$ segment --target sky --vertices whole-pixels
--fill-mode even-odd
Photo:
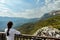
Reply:
[[[46,13],[50,12],[54,10],[60,10],[60,6],[59,3],[60,5],[60,0],[0,0],[0,17],[16,17],[29,18],[29,19],[32,18],[39,18],[45,14]]]

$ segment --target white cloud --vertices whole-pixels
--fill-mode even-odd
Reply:
[[[2,17],[24,17],[24,18],[37,18],[40,17],[40,13],[38,13],[38,10],[35,9],[26,9],[25,11],[22,12],[17,12],[16,13],[12,11],[12,10],[6,7],[5,7],[5,5],[0,4],[0,16],[2,16]],[[37,13],[38,13],[38,14]]]
[[[0,0],[1,3],[5,3],[7,0]]]
[[[39,12],[43,14],[46,13],[51,12],[53,10],[60,10],[60,6],[59,3],[60,5],[60,0],[45,0],[45,5],[42,7],[41,7],[39,11],[41,11]],[[52,1],[54,2],[51,2]]]
[[[47,9],[51,9],[54,8],[55,6],[55,9],[58,8],[59,8],[60,0],[45,0],[45,6],[49,8]],[[51,2],[52,1],[54,2]],[[54,10],[54,9],[53,9],[53,10]]]
[[[38,4],[40,0],[35,0],[36,2],[36,4]]]
[[[40,17],[40,13],[37,13],[39,12],[34,9],[28,10],[30,9],[28,9],[23,12],[16,13],[11,11],[10,9],[6,9],[1,11],[0,12],[0,16],[5,17],[18,17],[29,18],[39,18]]]
[[[33,9],[26,9],[26,10],[22,12],[18,12],[16,13],[12,11],[11,10],[11,9],[4,7],[5,6],[0,4],[0,10],[1,8],[0,12],[0,16],[5,17],[18,17],[31,18],[39,18],[45,13],[49,12],[53,10],[59,10],[60,8],[59,4],[60,4],[59,0],[57,1],[53,0],[52,4],[50,1],[52,0],[47,1],[49,0],[45,0],[45,5],[39,8]],[[39,0],[36,1],[39,2]]]

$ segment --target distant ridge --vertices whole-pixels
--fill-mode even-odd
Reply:
[[[48,13],[46,13],[39,19],[44,20],[51,17],[56,15],[60,15],[60,10],[54,10]]]
[[[3,30],[7,27],[7,23],[10,21],[12,21],[14,23],[13,28],[17,28],[23,24],[29,22],[34,22],[38,20],[39,18],[28,19],[26,18],[19,18],[15,17],[17,18],[13,17],[0,17],[0,31],[5,31]]]
[[[38,21],[37,21],[34,23],[30,22],[32,23],[27,23],[23,25],[19,28],[17,29],[20,31],[22,32],[20,33],[27,34],[32,34],[36,32],[37,30],[41,28],[49,25],[53,25],[53,28],[56,28],[60,30],[60,14],[52,15],[50,16],[50,14],[43,17],[47,18],[45,19],[41,19]],[[47,16],[48,18],[45,17]],[[60,12],[60,11],[59,10],[59,12]],[[48,17],[48,16],[49,16],[49,17]]]

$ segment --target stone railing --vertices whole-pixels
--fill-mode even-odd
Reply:
[[[15,36],[14,40],[60,40],[60,38],[56,38],[50,37],[43,37],[39,36],[38,38],[38,36],[26,35],[15,35]],[[6,37],[4,32],[0,32],[0,40],[6,40]]]

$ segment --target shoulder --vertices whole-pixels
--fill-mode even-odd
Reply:
[[[6,32],[8,29],[6,27],[4,31]]]
[[[11,28],[11,30],[15,30],[17,29]]]
[[[8,28],[5,28],[5,32],[7,29]]]
[[[15,31],[17,30],[12,28],[9,30]]]

